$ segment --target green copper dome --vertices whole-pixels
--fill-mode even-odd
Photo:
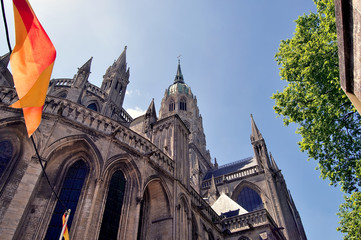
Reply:
[[[180,61],[178,61],[178,64],[177,73],[174,80],[174,83],[168,87],[168,96],[170,95],[179,93],[180,94],[192,95],[190,87],[186,84],[185,84],[181,70],[180,63]]]

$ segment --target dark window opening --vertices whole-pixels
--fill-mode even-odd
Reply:
[[[263,205],[262,200],[256,191],[248,187],[244,187],[238,196],[237,201],[238,205],[239,204],[248,211],[253,211],[258,210],[263,208]]]
[[[71,226],[81,192],[87,172],[87,167],[83,161],[79,160],[72,165],[69,169],[66,175],[59,197],[60,199],[68,209],[71,209],[71,213],[68,220],[67,226],[70,232]],[[62,215],[64,214],[65,210],[62,205],[58,200],[52,216],[50,221],[46,235],[44,239],[49,240],[58,239],[60,235],[62,227]]]
[[[124,176],[121,171],[116,171],[113,175],[110,182],[108,194],[105,207],[102,223],[99,236],[99,240],[112,240],[112,239],[116,240],[117,238],[122,207],[124,197],[124,193],[126,181]]]
[[[175,110],[175,104],[173,100],[169,103],[169,112],[171,112]]]
[[[122,89],[123,91],[122,85],[120,86],[119,95],[123,94],[122,93]]]
[[[67,94],[68,93],[64,92],[60,94],[59,97],[60,98],[64,98],[64,100],[67,96]]]
[[[180,102],[179,109],[182,110],[186,111],[187,109],[187,105],[185,100],[183,98]]]
[[[12,157],[13,153],[13,147],[10,141],[8,140],[4,140],[0,141],[0,177],[1,177],[8,165]]]
[[[88,105],[87,108],[93,110],[93,111],[97,111],[97,107],[95,103],[92,103]]]

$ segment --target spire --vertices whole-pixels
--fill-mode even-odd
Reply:
[[[82,67],[78,68],[78,71],[76,75],[75,74],[74,82],[74,86],[77,87],[84,87],[86,82],[87,82],[90,74],[91,63],[93,58],[91,57]]]
[[[153,98],[145,114],[144,121],[144,132],[146,133],[150,130],[152,129],[152,125],[157,121],[156,108],[155,110],[154,98]]]
[[[279,171],[279,169],[270,151],[270,156],[272,167],[275,171]]]
[[[10,52],[0,57],[0,70],[7,69],[8,64],[10,59]]]
[[[78,73],[84,73],[82,72],[89,73],[90,73],[91,65],[93,57],[91,57],[83,66],[78,69]]]
[[[119,69],[126,68],[126,54],[127,46],[125,46],[123,51],[116,61],[113,65],[114,66]]]
[[[209,190],[209,194],[212,195],[216,195],[217,191],[216,185],[215,182],[214,175],[212,175],[211,181],[211,185]]]
[[[150,119],[154,119],[155,121],[153,122],[155,122],[157,118],[156,113],[155,105],[154,102],[154,98],[153,98],[146,112],[145,117]]]
[[[257,141],[263,139],[262,135],[259,131],[255,122],[253,118],[253,116],[251,113],[251,120],[252,130],[251,141],[254,142],[252,141]]]
[[[182,74],[180,64],[180,59],[178,59],[178,64],[177,73],[175,77],[174,83],[179,83],[177,82],[184,83],[183,75]]]

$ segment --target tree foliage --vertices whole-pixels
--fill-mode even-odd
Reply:
[[[360,224],[361,220],[360,209],[360,197],[357,202],[354,196],[360,196],[361,176],[361,118],[340,87],[339,78],[338,53],[334,4],[334,0],[314,0],[317,7],[317,13],[304,14],[296,20],[296,30],[292,39],[282,40],[275,58],[280,67],[281,79],[287,81],[288,85],[280,92],[275,93],[272,97],[275,101],[274,110],[279,116],[283,116],[284,125],[294,123],[298,124],[297,132],[303,137],[299,144],[301,150],[307,152],[310,159],[318,160],[318,168],[323,178],[328,178],[332,185],[340,185],[342,190],[347,194],[354,194],[345,198],[346,203],[340,206],[341,227],[337,230],[349,233],[349,237],[353,236],[349,225]],[[359,205],[354,208],[353,204]]]
[[[337,229],[340,231],[345,233],[349,233],[345,237],[346,240],[357,240],[361,239],[361,193],[359,192],[355,192],[349,197],[345,197],[345,203],[341,204],[340,208],[340,212],[338,214],[341,219],[340,224],[341,226]]]
[[[296,20],[297,26],[293,38],[281,41],[279,52],[275,55],[276,60],[281,67],[280,72],[282,79],[287,81],[289,85],[284,88],[283,92],[277,92],[272,97],[276,102],[274,108],[277,114],[284,116],[284,124],[295,123],[299,125],[297,132],[302,135],[302,140],[299,144],[302,151],[306,151],[310,159],[319,160],[319,168],[323,177],[330,179],[332,185],[340,184],[343,190],[348,193],[358,190],[361,185],[361,166],[360,162],[361,156],[361,118],[340,87],[338,62],[336,29],[333,0],[317,0],[316,2],[318,12],[301,16]]]

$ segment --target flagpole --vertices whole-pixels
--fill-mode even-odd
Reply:
[[[68,209],[64,214],[66,214],[65,223],[64,221],[63,225],[60,237],[59,236],[59,240],[63,240],[62,239],[67,226],[68,219],[70,215],[70,211],[72,210]]]

